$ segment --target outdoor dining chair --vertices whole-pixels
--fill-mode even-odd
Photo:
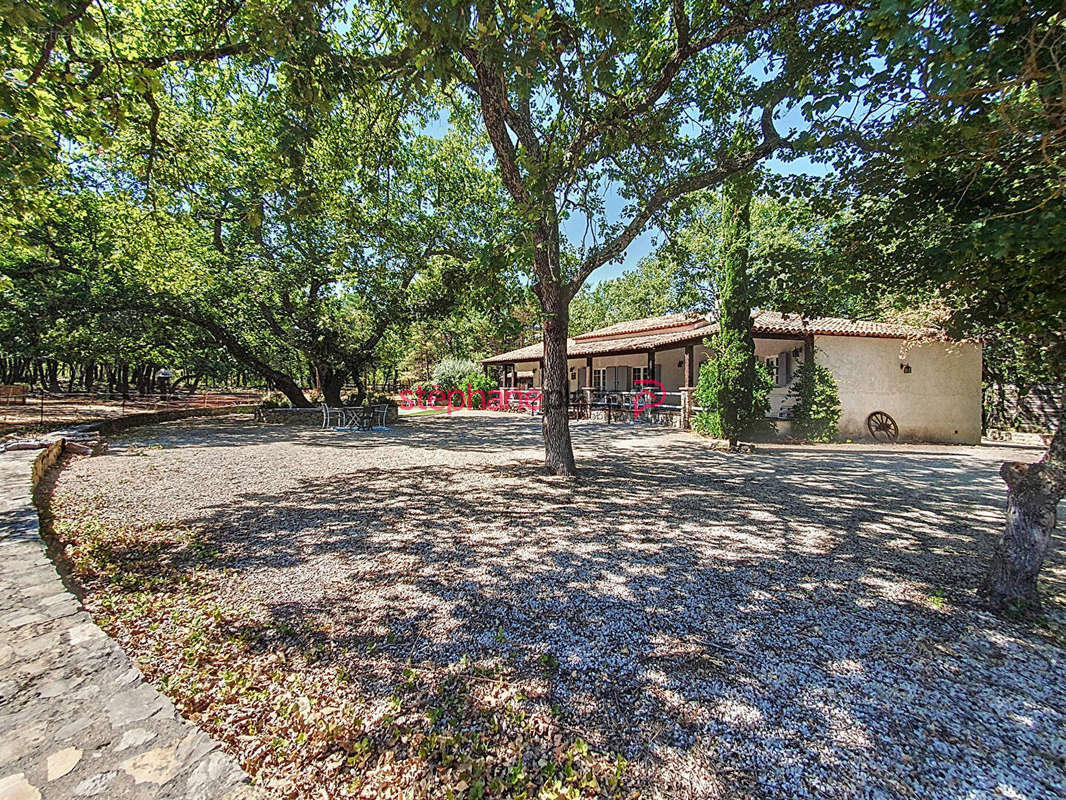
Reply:
[[[386,423],[388,408],[388,404],[383,405],[376,405],[372,406],[372,420],[373,418],[372,428],[376,430],[387,430]]]
[[[345,416],[344,409],[340,408],[330,408],[327,403],[321,402],[322,416],[322,429],[324,430],[334,426],[331,420],[337,420],[336,424],[342,426],[345,424]]]

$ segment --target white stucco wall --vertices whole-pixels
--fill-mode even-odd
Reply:
[[[900,440],[979,443],[981,434],[981,349],[979,344],[934,342],[917,345],[902,340],[867,337],[815,336],[815,361],[829,368],[836,378],[842,409],[839,430],[841,437],[867,437],[866,418],[874,411],[885,411],[899,426]],[[901,365],[910,365],[909,373],[901,369]]]

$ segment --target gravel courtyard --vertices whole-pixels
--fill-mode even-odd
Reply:
[[[296,759],[270,755],[263,738],[272,717],[250,724],[240,710],[294,681],[324,712],[359,705],[363,728],[386,713],[428,720],[420,736],[436,735],[448,676],[470,675],[469,703],[485,709],[503,695],[524,721],[514,747],[485,757],[487,774],[541,752],[585,742],[592,753],[619,764],[617,793],[656,797],[819,797],[1060,798],[1066,795],[1066,652],[1062,649],[1066,585],[1062,525],[1045,578],[1050,625],[1024,626],[981,612],[973,595],[1001,522],[1004,497],[998,461],[1038,459],[1039,450],[901,445],[769,446],[749,455],[720,454],[694,435],[623,425],[574,424],[575,451],[582,475],[573,483],[541,475],[540,425],[530,418],[469,412],[407,421],[386,432],[342,433],[259,425],[238,417],[157,425],[113,442],[109,455],[75,460],[56,480],[57,533],[80,568],[87,604],[164,691],[179,692],[178,705],[225,742],[260,783],[292,797],[367,795],[476,797],[473,780],[451,781],[449,761],[413,748],[351,767],[361,745],[344,740]],[[169,652],[158,627],[143,622],[174,590],[166,576],[184,571],[197,576],[181,593],[209,593],[219,609],[242,609],[260,633],[235,635],[232,624],[210,622],[215,652],[239,642],[249,657],[286,665],[261,669],[254,680],[220,689],[171,677],[211,665],[208,655]],[[118,564],[159,563],[160,576],[138,583],[136,604],[112,590],[122,571],[83,566],[101,558],[99,538],[114,537],[108,556]],[[581,797],[610,793],[601,776],[573,788]],[[357,782],[330,778],[342,763],[361,774]],[[433,687],[403,694],[416,679]],[[81,537],[97,536],[90,557]],[[176,552],[196,552],[196,568]]]

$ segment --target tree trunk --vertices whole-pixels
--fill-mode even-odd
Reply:
[[[315,405],[308,401],[301,388],[288,376],[278,372],[271,377],[274,382],[278,391],[281,391],[289,400],[295,408],[313,408]]]
[[[983,597],[997,610],[1030,615],[1040,609],[1040,600],[1037,588],[1037,576],[1049,547],[1052,533],[1055,527],[1057,506],[1066,493],[1066,415],[1060,413],[1056,432],[1044,457],[1038,463],[1005,462],[999,471],[1008,487],[1007,518],[1003,533],[997,542],[989,568],[980,591]]]
[[[541,284],[540,290],[542,306],[546,316],[544,324],[543,381],[541,406],[542,414],[542,428],[545,447],[545,465],[549,474],[573,477],[576,473],[568,417],[569,390],[567,360],[568,318],[568,298],[564,289],[557,285]]]
[[[194,315],[186,315],[181,318],[204,329],[237,360],[252,369],[263,378],[273,381],[279,391],[283,392],[295,408],[313,408],[314,404],[308,401],[302,390],[292,378],[256,356],[253,351],[219,323],[211,319]]]
[[[319,364],[315,369],[318,386],[326,403],[333,408],[343,406],[341,392],[346,376],[346,369],[336,369],[329,365]]]
[[[352,372],[353,380],[356,386],[357,391],[355,401],[355,405],[362,405],[367,396],[366,387],[359,369],[354,369]]]

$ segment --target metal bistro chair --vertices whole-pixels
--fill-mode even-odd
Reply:
[[[568,408],[568,417],[575,420],[582,419],[586,419],[590,418],[588,405],[584,391],[576,391],[570,393]]]
[[[324,430],[334,426],[330,420],[336,419],[339,426],[345,425],[345,416],[344,409],[340,408],[330,408],[327,403],[323,402],[321,404],[322,414],[322,429]]]
[[[382,405],[375,405],[371,407],[372,411],[372,430],[389,430],[386,425],[388,410],[388,404]]]

